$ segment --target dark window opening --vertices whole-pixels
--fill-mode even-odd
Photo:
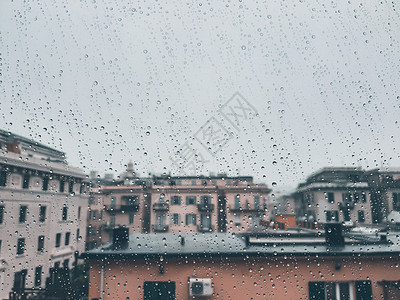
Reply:
[[[19,217],[19,223],[23,223],[26,222],[27,208],[27,206],[20,206]]]
[[[60,247],[61,241],[61,233],[57,233],[56,236],[56,242],[55,247],[58,248]]]
[[[1,170],[0,173],[0,186],[6,186],[7,184],[7,171],[5,170]]]
[[[19,238],[17,242],[17,255],[21,255],[24,254],[25,250],[25,238]]]
[[[47,191],[48,189],[49,181],[49,177],[45,176],[43,179],[42,185],[42,189],[43,191]]]
[[[65,237],[65,246],[68,246],[70,243],[70,232],[66,232]]]
[[[39,266],[35,268],[35,279],[34,283],[36,287],[41,286],[42,272],[42,266]]]
[[[66,221],[68,216],[68,209],[65,205],[62,210],[62,221]]]
[[[30,176],[31,175],[25,174],[24,173],[23,180],[23,189],[27,189],[29,188]]]
[[[4,220],[4,212],[5,208],[4,206],[0,206],[0,224],[3,224]]]
[[[45,222],[46,218],[46,206],[40,206],[39,218],[39,222]]]
[[[65,190],[65,181],[64,180],[60,180],[60,186],[59,190],[60,192],[64,192]]]
[[[42,235],[38,237],[38,244],[37,251],[39,252],[43,252],[44,250],[44,240],[45,240],[43,235]]]

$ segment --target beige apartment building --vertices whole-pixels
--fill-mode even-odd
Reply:
[[[86,189],[85,176],[81,170],[70,166],[66,162],[64,153],[25,138],[0,130],[0,299],[8,299],[9,294],[12,290],[20,292],[27,288],[36,288],[45,287],[45,282],[51,267],[72,267],[75,260],[75,255],[83,252],[86,232],[86,219],[88,203]]]
[[[310,222],[323,223],[339,222],[344,223],[349,226],[358,226],[368,224],[372,224],[373,220],[371,210],[371,195],[367,177],[361,168],[341,167],[327,167],[320,170],[309,176],[304,183],[299,184],[298,188],[293,194],[296,208],[295,209],[298,219]]]
[[[121,226],[128,227],[130,232],[157,233],[234,232],[238,233],[261,230],[260,224],[265,224],[269,219],[267,208],[268,197],[271,190],[264,184],[255,184],[251,176],[229,177],[223,174],[216,176],[193,177],[189,176],[179,177],[166,176],[138,177],[134,171],[133,164],[129,163],[126,171],[120,176],[118,181],[106,182],[99,180],[93,180],[88,228],[88,243],[87,248],[91,249],[112,239],[112,229]],[[94,221],[93,214],[98,217]]]

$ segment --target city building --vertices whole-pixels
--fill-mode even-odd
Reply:
[[[391,214],[397,217],[400,216],[400,168],[383,168],[381,169],[377,169],[366,171],[371,192],[371,206],[373,218],[375,222],[392,221],[387,217]]]
[[[299,184],[296,190],[292,195],[295,203],[295,209],[298,219],[312,223],[318,223],[341,222],[349,226],[355,226],[367,224],[372,224],[373,220],[371,209],[371,200],[370,187],[368,183],[368,178],[365,173],[361,168],[340,167],[327,167],[320,170],[309,176],[304,183]]]
[[[118,180],[97,182],[93,180],[89,213],[88,228],[88,245],[87,249],[91,249],[102,243],[106,243],[112,240],[112,233],[114,228],[121,226],[127,227],[133,232],[151,233],[174,232],[186,233],[193,232],[243,232],[260,230],[269,219],[267,208],[268,197],[271,190],[265,184],[255,184],[251,176],[229,177],[224,174],[216,176],[189,176],[175,177],[166,175],[162,176],[138,177],[133,168],[131,161],[127,166],[127,171],[120,175]]]
[[[71,268],[75,260],[75,256],[85,250],[86,217],[88,205],[87,186],[85,176],[80,169],[72,167],[66,163],[64,153],[20,136],[0,130],[0,299],[8,298],[12,289],[17,293],[27,288],[43,288],[51,268],[58,267]]]
[[[242,234],[222,233],[169,233],[151,234],[134,233],[130,237],[126,228],[117,229],[112,243],[85,253],[90,265],[89,300],[125,299],[163,300],[174,299],[320,299],[400,299],[400,277],[399,266],[400,242],[398,235],[391,233],[379,235],[343,235],[340,224],[328,224],[324,233],[319,233],[292,231],[275,231],[275,233]]]

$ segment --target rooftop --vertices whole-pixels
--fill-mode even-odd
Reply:
[[[135,258],[157,256],[181,257],[194,256],[244,256],[279,256],[283,255],[300,256],[318,255],[339,256],[366,255],[386,255],[400,254],[400,237],[393,233],[388,234],[388,241],[381,241],[381,237],[374,234],[356,233],[345,236],[345,245],[341,247],[331,247],[326,244],[324,234],[293,230],[289,231],[276,232],[272,234],[242,234],[220,233],[193,233],[189,234],[169,233],[139,233],[131,235],[126,247],[116,248],[112,243],[87,252],[83,255],[95,259],[105,256],[120,257],[131,257]]]

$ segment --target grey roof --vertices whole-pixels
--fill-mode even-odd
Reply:
[[[241,256],[245,255],[252,256],[276,256],[285,255],[296,256],[321,255],[330,255],[345,256],[352,255],[400,255],[400,239],[396,235],[392,233],[388,235],[388,242],[380,242],[379,236],[371,235],[355,235],[346,237],[344,247],[329,247],[326,243],[322,235],[310,234],[293,234],[287,233],[262,236],[240,234],[222,233],[187,233],[183,234],[175,233],[136,233],[131,235],[129,243],[123,248],[116,248],[111,244],[85,252],[84,256],[93,258],[97,258],[105,256],[118,257],[129,257],[136,258],[150,256],[170,256],[175,257],[198,256]],[[181,237],[184,237],[184,244],[181,244]],[[247,235],[249,243],[245,243]]]

